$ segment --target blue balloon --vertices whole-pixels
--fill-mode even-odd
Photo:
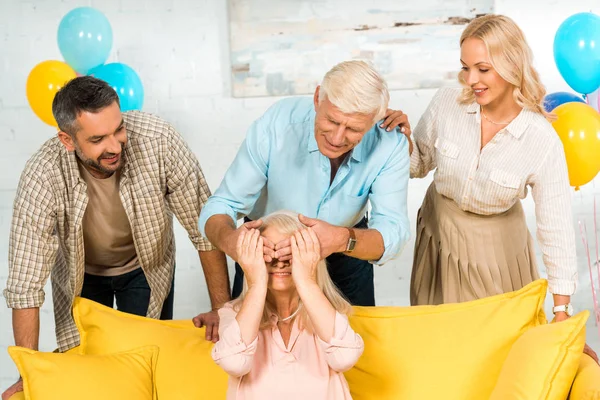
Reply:
[[[105,63],[108,58],[112,45],[113,38],[111,26],[107,18],[99,11],[90,7],[80,7],[72,10],[64,16],[59,25],[57,38],[60,51],[67,64],[71,66],[74,70],[83,75],[87,74],[89,70]]]
[[[594,14],[585,12],[572,15],[562,23],[556,33],[554,40],[554,58],[559,71],[570,87],[578,93],[589,94],[600,87],[600,17]]]
[[[585,100],[580,96],[572,93],[566,92],[557,92],[546,95],[544,99],[544,107],[547,112],[551,112],[553,110],[558,106],[565,103],[572,102],[580,102],[585,103]]]
[[[110,63],[92,69],[88,74],[105,81],[117,92],[119,96],[121,111],[137,110],[141,110],[144,98],[144,92],[141,80],[138,75],[133,69],[126,65],[121,63]]]

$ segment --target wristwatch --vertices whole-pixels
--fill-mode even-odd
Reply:
[[[345,252],[349,253],[353,251],[357,242],[354,229],[350,228],[347,228],[349,232],[349,237],[346,248]]]
[[[555,314],[558,312],[564,312],[570,317],[574,314],[574,310],[572,305],[569,302],[568,304],[556,306],[552,308],[553,313]]]

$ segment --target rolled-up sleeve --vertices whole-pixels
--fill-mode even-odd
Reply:
[[[409,167],[408,144],[406,138],[402,136],[384,167],[373,183],[369,197],[372,208],[368,228],[376,230],[382,235],[384,243],[384,253],[380,259],[372,262],[377,265],[381,265],[398,256],[404,247],[410,236],[410,230],[407,207],[407,191],[409,176]]]
[[[239,218],[246,215],[251,211],[267,181],[269,163],[270,141],[270,123],[272,111],[271,109],[259,119],[253,123],[233,162],[226,173],[220,186],[208,200],[202,210],[198,223],[201,233],[206,237],[205,228],[206,223],[211,216],[222,214],[227,215],[235,222]]]
[[[569,180],[563,147],[556,138],[556,143],[549,152],[546,158],[533,178],[532,193],[535,204],[537,227],[537,235],[543,255],[543,260],[547,270],[549,289],[551,293],[561,295],[571,295],[575,292],[577,283],[577,264],[574,225],[571,204],[572,190],[569,185]]]
[[[55,199],[48,182],[25,172],[21,177],[14,202],[9,244],[9,272],[6,287],[3,293],[8,307],[16,309],[31,308],[39,308],[43,303],[45,298],[44,287],[55,263],[58,249],[58,239],[55,234],[56,224],[56,218]]]
[[[342,373],[352,368],[356,363],[362,354],[364,349],[364,342],[360,335],[354,332],[350,326],[347,317],[336,311],[334,333],[329,342],[326,342],[319,338],[317,339],[325,353],[326,360],[330,368],[335,371]]]
[[[219,324],[219,340],[212,349],[212,359],[226,372],[231,376],[236,377],[240,377],[245,375],[250,372],[252,365],[258,342],[258,335],[250,344],[246,345],[242,339],[240,328],[236,318],[236,312],[229,306],[227,305],[219,310],[220,323]]]

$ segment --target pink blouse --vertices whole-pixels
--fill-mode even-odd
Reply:
[[[294,322],[287,348],[275,323],[276,317],[272,328],[260,330],[255,340],[248,345],[243,343],[239,326],[235,318],[237,314],[228,303],[220,311],[219,339],[212,351],[212,358],[230,375],[227,396],[227,400],[272,399],[279,398],[287,400],[299,399],[322,400],[352,399],[343,373],[353,367],[363,352],[364,343],[361,337],[352,330],[346,316],[336,312],[334,334],[329,343],[322,340],[316,335],[298,328],[298,321]]]

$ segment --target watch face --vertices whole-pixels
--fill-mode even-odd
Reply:
[[[353,251],[355,247],[356,241],[357,240],[351,239],[350,239],[348,243],[348,250],[346,251]]]
[[[574,312],[574,309],[572,305],[570,304],[569,303],[566,307],[566,313],[570,316],[572,316]]]

